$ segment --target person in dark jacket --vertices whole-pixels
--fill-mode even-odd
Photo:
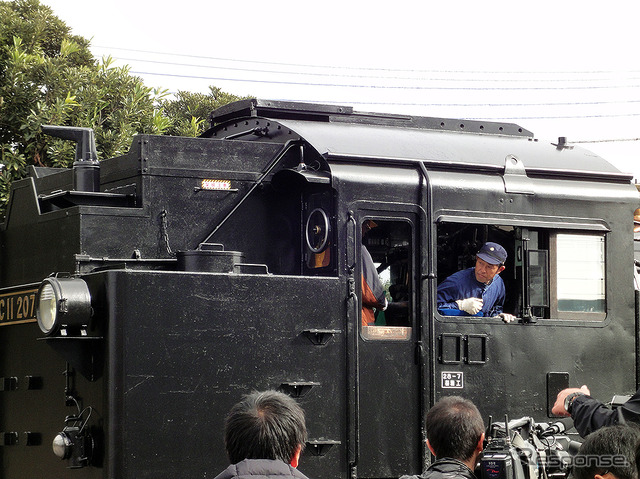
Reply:
[[[470,401],[458,396],[448,396],[439,400],[429,411],[426,418],[427,446],[436,459],[421,476],[402,476],[402,479],[477,479],[473,471],[483,448],[484,434],[485,427],[481,416],[476,406]]]
[[[617,424],[632,423],[640,423],[640,389],[624,404],[615,409],[611,409],[591,396],[588,386],[584,385],[580,388],[568,388],[559,392],[552,410],[553,414],[561,416],[571,416],[574,422],[574,426],[582,438],[591,433],[603,427]]]
[[[225,447],[231,464],[214,479],[267,479],[292,477],[298,479],[307,479],[305,475],[297,470],[299,459],[307,437],[304,412],[294,399],[278,391],[268,390],[247,395],[231,409],[226,419],[224,434]]]

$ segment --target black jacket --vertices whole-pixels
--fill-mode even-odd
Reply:
[[[295,468],[279,460],[257,459],[246,459],[238,463],[231,465],[219,474],[215,479],[307,479],[307,477]]]
[[[610,409],[601,402],[587,395],[578,396],[573,400],[571,410],[571,415],[574,421],[574,425],[580,436],[585,437],[592,432],[602,427],[622,423],[631,422],[640,423],[640,388],[626,403],[615,409]]]
[[[476,479],[476,477],[471,469],[461,462],[455,459],[445,458],[436,460],[421,476],[403,476],[399,479]]]

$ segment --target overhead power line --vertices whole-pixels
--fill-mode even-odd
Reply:
[[[620,78],[591,78],[569,79],[557,78],[557,74],[552,78],[537,79],[525,78],[480,78],[476,77],[472,78],[438,77],[431,76],[427,77],[405,76],[359,75],[339,73],[334,73],[303,71],[283,70],[235,67],[220,65],[211,65],[165,61],[136,58],[118,57],[117,60],[145,63],[216,70],[249,72],[259,74],[270,74],[303,76],[324,77],[354,78],[369,79],[394,80],[431,81],[464,82],[522,83],[530,82],[545,83],[590,82],[620,81]],[[634,81],[640,80],[640,76],[626,77],[625,80]]]
[[[556,71],[525,71],[471,70],[440,69],[436,70],[410,69],[403,69],[372,67],[343,66],[280,62],[257,60],[251,60],[208,56],[146,50],[107,46],[93,45],[93,47],[111,51],[112,50],[117,50],[159,55],[172,56],[184,58],[194,58],[241,63],[248,63],[270,65],[290,66],[308,68],[316,68],[369,71],[403,72],[426,73],[451,73],[482,74],[521,74],[525,75],[534,74],[543,74],[558,75],[559,73],[580,75],[591,74],[608,74],[615,73],[640,74],[639,70],[631,70],[624,72],[609,70],[587,70],[560,72]]]
[[[176,67],[181,67],[183,71],[179,73],[166,73],[154,71],[130,70],[135,75],[179,78],[212,82],[232,82],[279,86],[277,85],[323,88],[337,88],[380,91],[417,92],[421,91],[470,92],[599,91],[616,91],[627,90],[624,96],[629,97],[629,91],[640,88],[640,71],[617,72],[603,71],[560,72],[564,75],[574,75],[580,78],[557,78],[558,72],[515,72],[448,70],[433,70],[345,67],[237,59],[186,54],[178,54],[126,48],[97,47],[114,50],[220,62],[226,61],[227,65],[209,65],[192,62],[156,60],[149,58],[123,58],[118,60]],[[368,104],[372,105],[452,108],[456,107],[481,108],[591,107],[613,105],[634,105],[640,103],[640,99],[621,100],[611,99],[590,101],[580,99],[576,101],[554,101],[497,103],[493,102],[428,103],[404,102],[349,101],[348,104]],[[635,107],[628,113],[606,113],[543,115],[494,116],[498,120],[535,120],[613,118],[638,117],[640,113],[634,113]],[[215,75],[195,75],[186,73],[185,68],[197,68],[206,71],[217,71]],[[249,78],[243,75],[221,74],[225,72],[238,72],[259,75],[259,77]],[[499,78],[482,78],[481,75],[497,74]],[[555,74],[555,78],[539,78],[547,74]],[[480,118],[467,117],[467,119],[492,120],[484,116]],[[347,79],[371,80],[366,82],[353,81]],[[304,71],[292,71],[296,68],[308,69]],[[463,77],[476,74],[472,79]],[[335,81],[338,77],[348,81]],[[320,72],[321,67],[330,72]],[[286,66],[286,70],[274,68]],[[420,74],[425,77],[408,76]],[[319,77],[327,80],[315,81]]]
[[[441,107],[543,107],[569,106],[567,107],[580,106],[615,105],[640,103],[640,100],[601,101],[567,102],[547,102],[525,103],[499,103],[495,102],[487,103],[449,103],[430,103],[408,102],[390,102],[368,101],[351,101],[347,102],[351,105],[357,105],[361,104],[366,105],[397,106],[418,106]],[[314,101],[304,100],[280,99],[280,101],[302,101],[314,103],[319,103]],[[327,103],[338,104],[341,102],[325,101],[321,103]]]
[[[599,143],[622,142],[631,142],[640,141],[640,138],[623,138],[621,139],[607,139],[591,140],[569,141],[567,142],[571,144],[595,143]]]
[[[597,86],[590,86],[544,87],[537,86],[515,87],[479,87],[467,86],[463,87],[457,86],[428,86],[406,85],[372,85],[336,83],[309,82],[276,80],[269,80],[240,78],[218,77],[151,72],[133,71],[129,72],[138,75],[147,75],[219,81],[225,81],[287,85],[311,86],[320,87],[360,88],[383,89],[406,90],[452,90],[475,91],[527,91],[550,90],[594,90],[628,88],[640,88],[640,84],[627,86],[611,86],[607,85]]]

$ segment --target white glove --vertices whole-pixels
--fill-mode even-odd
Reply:
[[[501,313],[497,316],[500,318],[506,323],[509,323],[515,320],[516,318],[515,316],[507,313]]]
[[[459,309],[468,313],[469,314],[474,315],[478,313],[482,308],[483,304],[483,300],[479,298],[475,298],[468,298],[461,300],[457,300],[455,301]]]

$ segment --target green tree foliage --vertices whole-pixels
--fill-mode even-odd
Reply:
[[[240,97],[224,92],[219,88],[210,85],[208,94],[178,91],[174,98],[160,101],[160,107],[167,118],[173,119],[170,127],[166,130],[166,134],[181,136],[198,136],[209,126],[208,121],[209,114],[214,110],[228,103],[242,99]]]
[[[160,133],[168,127],[169,122],[159,122],[154,106],[154,96],[152,90],[144,85],[140,79],[129,74],[128,68],[113,68],[110,57],[97,62],[93,59],[87,40],[71,34],[66,24],[54,16],[50,8],[40,4],[38,0],[18,0],[11,2],[0,2],[0,160],[6,166],[0,184],[0,204],[7,203],[10,181],[26,176],[28,165],[45,166],[69,166],[74,158],[74,145],[42,134],[40,125],[47,124],[92,127],[95,131],[99,156],[104,157],[120,154],[127,150],[135,133]]]
[[[94,129],[99,159],[107,158],[126,153],[135,134],[144,133],[195,136],[205,130],[207,116],[214,109],[238,98],[211,86],[209,94],[181,92],[170,98],[167,91],[146,87],[141,78],[131,75],[128,67],[115,68],[110,56],[96,62],[89,49],[89,42],[81,37],[72,35],[68,26],[54,15],[51,9],[35,0],[16,0],[12,1],[0,1],[0,162],[6,167],[0,177],[0,215],[4,210],[12,181],[27,175],[29,165],[68,167],[73,162],[75,147],[72,143],[44,135],[40,129],[43,124],[89,127]]]

